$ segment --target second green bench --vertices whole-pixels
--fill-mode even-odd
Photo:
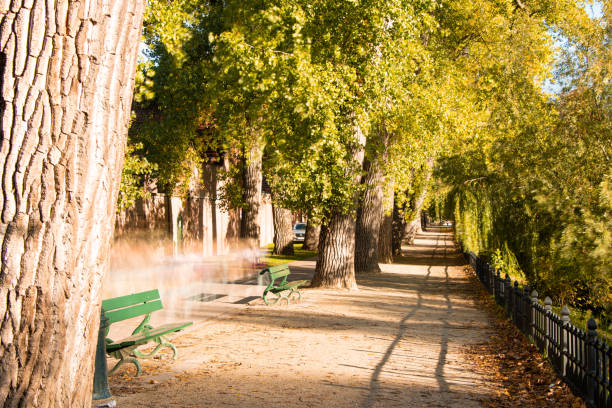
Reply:
[[[270,281],[262,295],[264,302],[268,305],[272,305],[277,303],[282,299],[286,299],[288,304],[290,302],[290,298],[297,296],[297,300],[301,299],[301,294],[298,287],[304,285],[309,281],[305,280],[287,282],[287,279],[290,274],[288,264],[283,264],[266,268],[259,272],[260,275],[267,275]],[[282,277],[282,280],[277,284],[274,282]],[[283,296],[283,292],[287,291],[290,292]],[[270,294],[276,295],[271,298]]]
[[[139,325],[133,330],[132,335],[118,341],[106,338],[106,353],[120,360],[108,373],[113,374],[124,362],[131,362],[137,367],[137,377],[142,370],[137,358],[152,358],[162,347],[169,347],[173,352],[173,360],[177,354],[176,347],[168,341],[166,335],[179,331],[192,324],[192,322],[171,323],[154,328],[149,323],[152,312],[163,309],[158,289],[154,290],[108,299],[102,301],[102,318],[107,320],[106,336],[108,336],[110,324],[140,316],[145,316]],[[150,342],[154,342],[158,344],[150,353],[142,353],[136,348]]]

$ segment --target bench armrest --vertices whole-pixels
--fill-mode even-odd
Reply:
[[[151,326],[149,325],[148,324],[150,320],[151,317],[151,313],[148,313],[141,322],[134,330],[131,334],[135,334],[139,333],[145,329],[151,329]]]

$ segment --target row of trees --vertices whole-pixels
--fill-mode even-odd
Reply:
[[[379,260],[390,261],[406,232],[415,231],[435,160],[442,151],[460,148],[462,140],[475,140],[486,115],[514,114],[512,104],[530,104],[551,60],[548,28],[580,10],[573,1],[552,1],[536,4],[508,1],[502,3],[455,1],[438,2],[376,1],[211,1],[149,1],[145,24],[146,53],[137,84],[137,116],[131,131],[131,141],[141,147],[139,153],[157,166],[156,175],[170,190],[180,187],[182,179],[189,176],[189,163],[205,160],[210,151],[222,152],[225,163],[224,201],[236,219],[238,236],[256,243],[258,236],[256,217],[261,196],[262,173],[271,187],[277,217],[283,215],[282,209],[302,212],[321,227],[318,258],[313,286],[356,288],[355,273],[377,272]],[[277,248],[285,250],[288,243],[277,236]],[[504,101],[503,91],[514,93],[513,99]],[[499,106],[498,112],[489,112],[490,106]]]
[[[601,12],[591,18],[578,14],[553,26],[556,40],[563,43],[554,73],[558,95],[546,94],[531,82],[494,84],[493,92],[499,95],[499,103],[485,105],[488,111],[481,123],[482,134],[477,143],[466,143],[457,153],[445,155],[437,169],[440,209],[446,207],[446,215],[455,219],[458,236],[466,248],[490,257],[495,263],[520,276],[541,293],[550,296],[561,304],[568,304],[584,310],[589,309],[600,318],[600,326],[609,326],[612,315],[612,199],[611,191],[612,103],[610,95],[610,74],[612,66],[611,25],[612,10],[608,1],[595,4],[601,8]],[[522,69],[528,69],[534,65],[525,60]],[[522,53],[519,42],[510,46]],[[508,81],[517,81],[513,75]]]

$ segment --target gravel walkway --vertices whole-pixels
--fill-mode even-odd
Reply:
[[[304,290],[302,301],[298,304],[268,307],[262,304],[248,304],[195,326],[190,331],[175,336],[173,340],[179,349],[179,357],[175,362],[165,358],[145,361],[143,365],[144,374],[134,379],[124,370],[109,379],[119,407],[215,407],[229,406],[252,407],[479,407],[480,401],[499,391],[499,385],[492,379],[475,372],[462,354],[466,346],[483,341],[492,335],[487,314],[477,309],[474,299],[475,289],[465,276],[463,259],[456,250],[450,233],[432,228],[418,236],[414,246],[406,247],[403,255],[393,265],[381,265],[383,274],[358,277],[359,291]],[[290,264],[296,275],[312,275],[315,261],[301,261]]]

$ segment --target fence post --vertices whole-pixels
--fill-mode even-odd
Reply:
[[[512,302],[511,295],[511,281],[509,276],[506,272],[504,283],[504,294],[505,302],[506,314],[509,318],[511,315],[511,300]]]
[[[590,318],[587,323],[587,333],[586,352],[587,362],[586,366],[587,370],[587,407],[595,407],[595,399],[597,384],[596,376],[598,363],[597,358],[596,342],[597,340],[597,322],[592,318]]]
[[[535,341],[535,335],[536,331],[535,327],[536,323],[536,311],[534,305],[538,303],[538,292],[534,289],[531,293],[531,303],[530,307],[531,315],[531,335],[533,340]]]
[[[495,297],[497,304],[501,304],[501,289],[502,281],[503,283],[501,276],[499,268],[496,272],[496,276],[495,283],[496,281],[495,288]]]
[[[545,350],[547,355],[549,355],[550,337],[551,336],[550,323],[549,313],[552,313],[552,300],[551,298],[547,296],[544,301],[545,307],[545,316],[544,320],[545,324]]]
[[[520,294],[518,286],[518,281],[514,281],[514,289],[512,292],[512,320],[514,320],[514,324],[520,327],[519,325],[518,316],[518,310],[520,306],[519,297]]]
[[[530,325],[530,303],[531,305],[530,296],[531,290],[529,285],[524,285],[523,291],[521,299],[522,317],[522,323],[523,325],[522,330],[525,335],[529,337],[530,328],[529,323]]]
[[[568,307],[564,305],[561,310],[561,319],[562,323],[561,334],[561,342],[562,364],[562,370],[561,368],[562,375],[565,379],[567,367],[567,359],[569,336],[566,326],[570,323],[570,311]]]

